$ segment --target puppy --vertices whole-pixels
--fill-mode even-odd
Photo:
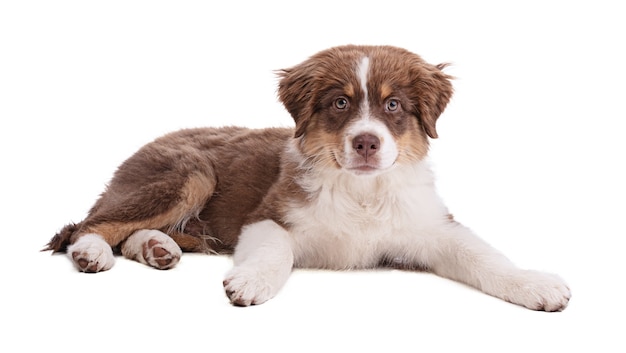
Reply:
[[[563,311],[571,297],[569,288],[558,276],[516,268],[507,258],[480,239],[467,228],[453,220],[435,190],[432,173],[426,161],[430,138],[437,138],[436,122],[452,95],[451,77],[442,71],[445,65],[430,65],[415,54],[397,47],[348,45],[322,51],[295,67],[280,71],[279,98],[295,121],[295,128],[249,129],[236,127],[189,129],[168,134],[143,147],[119,167],[107,188],[81,223],[67,225],[51,239],[45,250],[65,251],[80,272],[101,272],[113,267],[115,252],[158,269],[169,269],[177,264],[183,251],[233,253],[234,266],[223,282],[226,293],[234,305],[246,306],[265,302],[276,295],[295,267],[330,269],[361,269],[386,266],[425,270],[472,286],[490,295],[534,310]]]

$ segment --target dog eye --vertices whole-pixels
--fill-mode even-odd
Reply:
[[[334,107],[340,110],[344,110],[348,108],[349,103],[347,99],[343,97],[339,97],[341,98],[337,98],[334,102]]]
[[[400,102],[396,99],[389,99],[386,103],[386,107],[385,105],[386,110],[392,112],[397,110],[400,106]]]

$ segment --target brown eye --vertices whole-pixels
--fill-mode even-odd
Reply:
[[[400,102],[396,99],[389,99],[386,103],[386,107],[385,105],[386,110],[392,112],[398,110],[398,109],[400,106]]]
[[[337,98],[334,102],[334,106],[336,109],[343,110],[347,109],[349,105],[349,103],[347,99],[343,97],[339,97],[341,98]]]

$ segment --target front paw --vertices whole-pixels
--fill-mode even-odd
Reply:
[[[235,267],[227,275],[223,282],[225,291],[232,304],[238,306],[247,306],[260,304],[272,298],[275,294],[271,285],[263,279],[261,274],[256,269],[241,267]]]
[[[504,281],[504,286],[500,289],[502,290],[501,297],[505,300],[516,304],[521,305],[533,310],[541,310],[550,312],[563,310],[567,307],[571,294],[570,290],[566,283],[557,275],[535,271],[521,271]]]

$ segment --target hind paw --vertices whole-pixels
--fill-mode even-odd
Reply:
[[[122,246],[122,254],[126,257],[140,262],[158,269],[169,269],[175,266],[179,261],[182,255],[182,251],[178,245],[167,235],[161,231],[144,229],[136,232],[131,235]]]
[[[112,249],[108,243],[99,235],[95,234],[87,234],[82,236],[73,244],[68,247],[67,253],[76,267],[82,272],[93,273],[109,270],[114,264],[115,260]]]

